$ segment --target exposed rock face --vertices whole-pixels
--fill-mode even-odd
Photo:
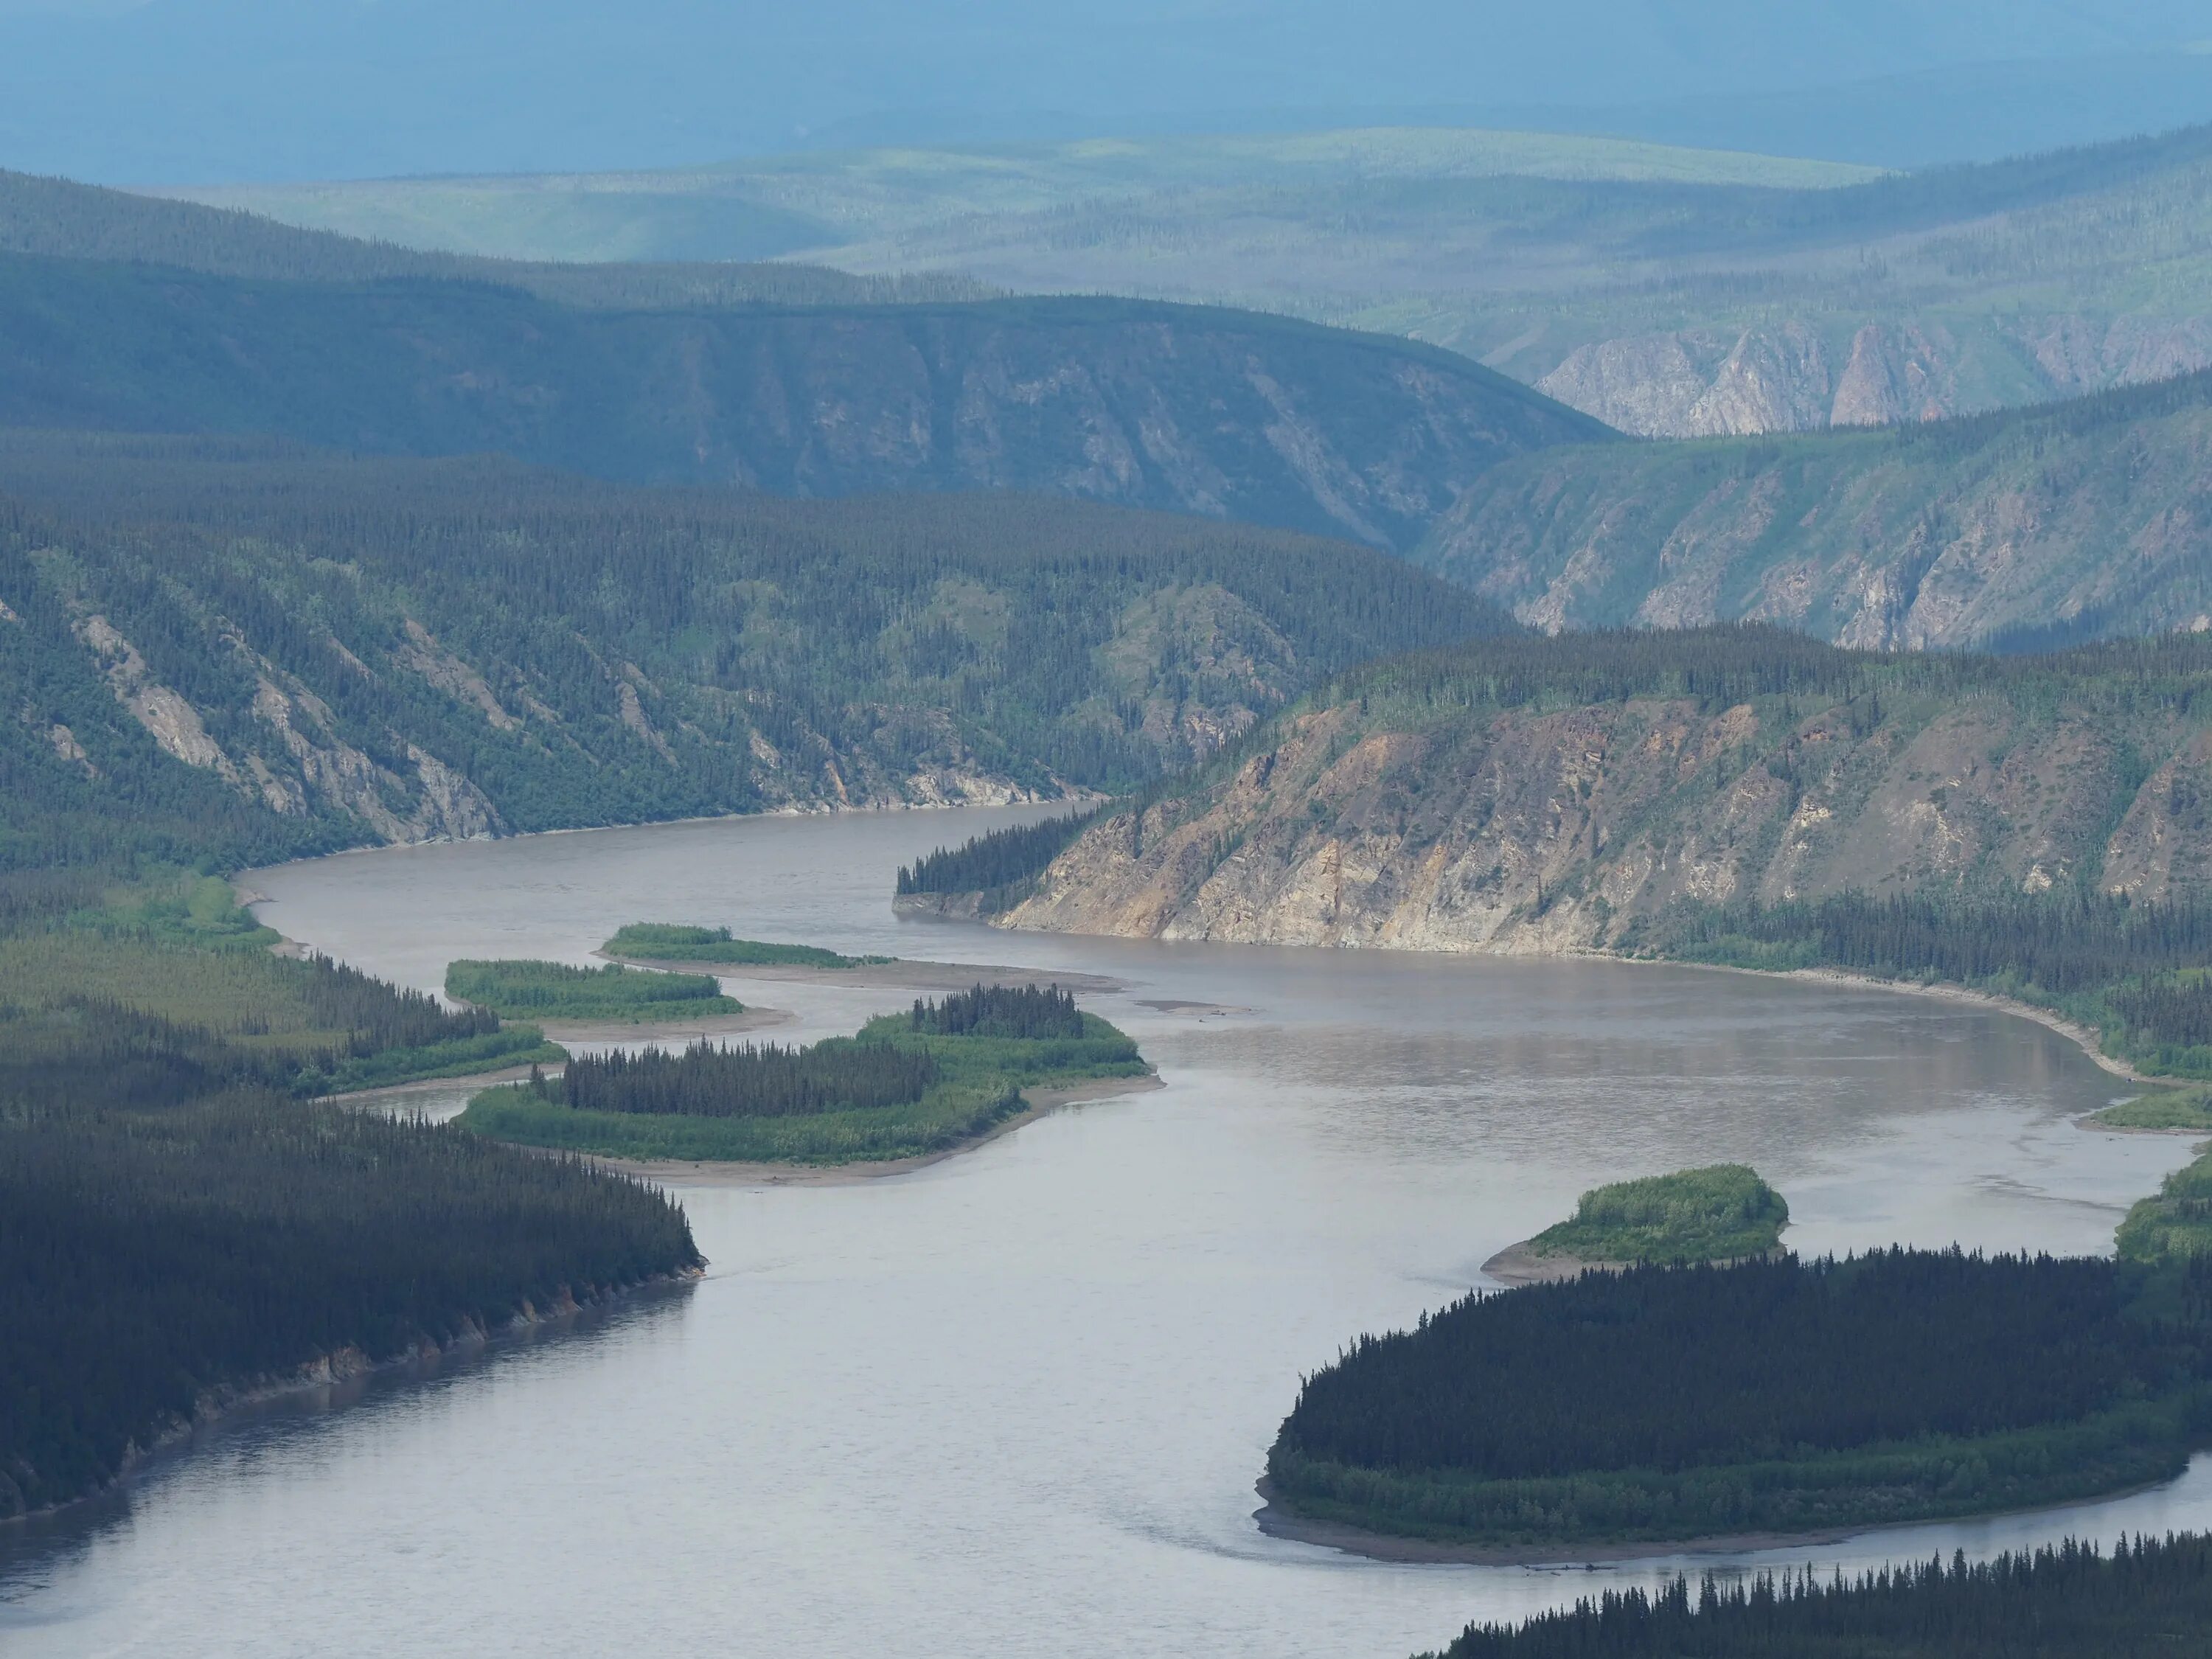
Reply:
[[[1791,319],[1731,331],[1711,326],[1600,340],[1578,347],[1535,383],[1547,395],[1638,435],[1685,437],[1738,435],[1921,422],[2159,380],[2212,366],[2212,319],[2061,314],[1957,319],[1905,315],[1862,321]]]
[[[1777,698],[1711,712],[1686,701],[1651,697],[1550,711],[1512,710],[1410,730],[1344,703],[1283,720],[1271,744],[1222,782],[1101,823],[1060,857],[1002,926],[1031,929],[1223,941],[1516,952],[1612,945],[1679,900],[1777,902],[1853,890],[1876,894],[1936,889],[2033,893],[2087,873],[2103,890],[2166,901],[2212,893],[2212,739],[2178,721],[2140,720],[2127,736],[2158,748],[2160,765],[2139,789],[2125,769],[2110,714],[2087,702],[2028,714],[1996,690],[1965,695],[1884,693],[1854,702]]]
[[[2212,608],[2204,572],[2212,514],[2212,380],[2144,388],[2102,405],[2011,415],[1928,442],[1906,433],[1686,448],[1657,446],[1555,452],[1504,465],[1479,482],[1443,519],[1415,557],[1546,630],[1627,624],[1677,627],[1741,619],[1772,621],[1844,644],[1871,648],[1960,647],[2023,633],[2063,639],[2196,628]],[[1864,331],[1855,347],[1843,387],[1868,419],[1907,415],[1933,392],[1923,341]]]

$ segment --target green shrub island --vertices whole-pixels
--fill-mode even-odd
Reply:
[[[2189,1534],[2122,1541],[2108,1558],[2095,1544],[2074,1541],[1971,1565],[1961,1555],[1881,1568],[1852,1579],[1793,1572],[1723,1583],[1708,1575],[1695,1593],[1680,1576],[1654,1595],[1637,1588],[1579,1600],[1573,1607],[1536,1615],[1516,1627],[1472,1625],[1440,1659],[2158,1659],[2203,1651],[2212,1624],[2212,1538]]]
[[[444,987],[447,997],[508,1018],[648,1022],[742,1013],[744,1005],[721,994],[718,982],[710,975],[656,972],[611,964],[591,968],[533,960],[459,960],[448,965]]]
[[[1777,1249],[1790,1215],[1785,1200],[1747,1166],[1717,1165],[1602,1186],[1581,1195],[1574,1217],[1537,1235],[1528,1245],[1533,1254],[1603,1263],[1720,1261],[1764,1255]]]
[[[1382,1532],[1498,1546],[1571,1545],[1865,1527],[2066,1503],[2176,1476],[2212,1430],[2212,1260],[2190,1259],[2153,1269],[2137,1262],[1893,1250],[1840,1261],[1754,1260],[1720,1267],[1647,1266],[1463,1299],[1404,1333],[1363,1339],[1304,1386],[1268,1457],[1273,1492],[1293,1511]]]
[[[2212,1255],[2212,1153],[2166,1177],[2158,1194],[2135,1204],[2117,1232],[2117,1249],[2122,1259],[2145,1263],[2171,1263]]]
[[[624,1158],[830,1164],[900,1158],[943,1151],[979,1136],[1028,1109],[1024,1090],[1150,1073],[1132,1040],[1099,1017],[1082,1013],[1064,991],[983,986],[871,1020],[855,1037],[830,1039],[804,1048],[697,1043],[678,1054],[659,1049],[573,1060],[562,1076],[481,1091],[458,1121],[465,1127],[493,1139]]]
[[[2154,1091],[2142,1097],[2111,1106],[2094,1115],[2091,1121],[2103,1127],[2159,1131],[2188,1131],[2212,1134],[2212,1089],[2195,1088]]]
[[[614,957],[734,965],[797,966],[836,970],[890,963],[894,958],[880,956],[848,956],[818,947],[735,939],[728,928],[637,922],[625,926],[601,947],[604,953]]]

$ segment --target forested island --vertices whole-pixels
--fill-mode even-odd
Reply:
[[[544,961],[464,959],[449,964],[443,986],[447,997],[501,1017],[524,1019],[648,1023],[741,1013],[744,1005],[724,994],[712,975],[648,971],[611,963],[592,969]]]
[[[1292,1516],[1493,1552],[1829,1532],[2063,1503],[2173,1477],[2212,1436],[2212,1260],[2193,1256],[2155,1263],[1892,1249],[1840,1261],[1754,1260],[1724,1267],[1642,1267],[1462,1299],[1406,1333],[1362,1339],[1306,1383],[1268,1455],[1270,1496]]]
[[[323,958],[280,959],[222,883],[170,874],[125,883],[97,871],[0,874],[0,1519],[64,1504],[106,1486],[165,1437],[252,1391],[407,1357],[697,1270],[701,1261],[681,1210],[659,1193],[583,1164],[494,1147],[462,1132],[303,1099],[331,1091],[562,1054],[488,1012],[450,1010]]]
[[[888,964],[892,958],[878,956],[851,957],[820,947],[737,939],[729,928],[659,923],[635,923],[624,926],[601,946],[602,953],[611,957],[638,961],[692,963],[733,966],[804,967],[834,971]]]
[[[2185,1534],[2122,1540],[2111,1553],[2076,1540],[1972,1565],[1962,1555],[1884,1567],[1851,1579],[1791,1571],[1729,1582],[1708,1577],[1695,1590],[1680,1576],[1654,1595],[1637,1588],[1578,1600],[1571,1608],[1540,1614],[1516,1626],[1473,1625],[1437,1659],[2158,1659],[2199,1650],[2212,1621],[2212,1539]]]
[[[659,1048],[573,1059],[557,1080],[536,1073],[526,1082],[480,1091],[458,1121],[461,1127],[490,1139],[631,1159],[837,1164],[895,1160],[935,1154],[979,1137],[1031,1109],[1030,1092],[1151,1073],[1131,1039],[1058,988],[981,986],[870,1020],[857,1035],[795,1048],[770,1044],[728,1047],[702,1041],[678,1053]]]

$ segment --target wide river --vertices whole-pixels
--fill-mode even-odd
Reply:
[[[2187,1158],[2186,1142],[2076,1127],[2118,1085],[2037,1024],[1928,999],[1655,966],[1200,946],[1023,935],[893,917],[887,896],[899,862],[1023,813],[969,811],[726,821],[349,854],[258,874],[264,919],[292,937],[423,988],[459,955],[587,957],[617,925],[640,919],[727,923],[745,935],[955,961],[1024,963],[1114,976],[1127,988],[1086,1000],[1138,1037],[1167,1087],[1053,1114],[971,1152],[903,1176],[857,1184],[681,1190],[711,1272],[703,1283],[472,1360],[232,1422],[155,1463],[118,1498],[0,1540],[0,1649],[12,1659],[92,1655],[943,1656],[1393,1659],[1444,1644],[1471,1619],[1506,1618],[1665,1571],[1986,1552],[2081,1533],[2212,1526],[2212,1466],[2165,1488],[2059,1514],[1901,1531],[1778,1553],[1571,1570],[1385,1565],[1263,1536],[1251,1518],[1264,1452],[1300,1381],[1358,1332],[1401,1326],[1475,1285],[1486,1256],[1558,1218],[1598,1181],[1723,1159],[1752,1162],[1786,1194],[1802,1253],[1891,1243],[2101,1252],[2127,1205]],[[780,1037],[847,1030],[902,994],[732,981],[737,995],[796,1015]],[[415,1097],[446,1111],[458,1089]]]

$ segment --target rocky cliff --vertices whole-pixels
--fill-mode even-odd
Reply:
[[[1720,630],[1663,639],[1617,672],[1606,662],[1619,639],[1576,641],[1551,662],[1512,641],[1356,674],[1267,727],[1231,766],[1094,826],[1043,872],[1032,896],[1003,920],[1011,927],[1194,939],[1463,951],[1538,951],[1618,945],[1676,907],[1753,900],[1768,903],[1837,893],[1957,892],[1993,899],[2081,886],[2159,902],[2212,894],[2212,737],[2189,700],[2212,685],[2212,651],[2199,642],[2124,648],[2140,656],[1925,661],[1801,654],[1797,646]]]
[[[2212,624],[2212,584],[2204,557],[2212,525],[2212,378],[2202,375],[2060,406],[1891,432],[1562,450],[1500,466],[1471,488],[1416,553],[1417,561],[1508,607],[1522,621],[1546,629],[1632,623],[1672,627],[1746,618],[1779,622],[1847,645],[1918,648],[2152,632]]]

